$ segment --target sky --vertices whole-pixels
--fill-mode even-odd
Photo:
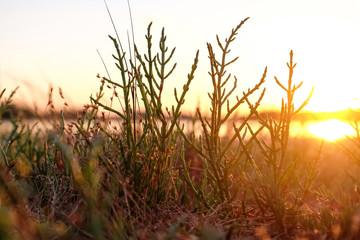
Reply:
[[[145,35],[148,24],[152,21],[153,49],[158,51],[158,39],[164,26],[169,48],[176,47],[173,63],[177,62],[177,66],[171,78],[165,83],[164,104],[170,106],[174,103],[174,87],[180,91],[187,78],[197,50],[200,50],[199,65],[184,105],[185,110],[192,111],[199,102],[202,109],[208,109],[210,103],[206,93],[212,91],[212,83],[208,75],[209,63],[206,42],[211,43],[216,49],[216,33],[223,42],[237,24],[246,17],[251,17],[241,28],[236,40],[232,44],[229,59],[238,56],[238,61],[231,66],[231,73],[238,78],[238,87],[234,94],[240,95],[259,81],[267,65],[268,69],[265,85],[266,93],[263,103],[263,108],[279,107],[285,94],[275,83],[274,75],[285,84],[288,77],[289,50],[294,50],[294,60],[297,64],[294,73],[293,81],[297,83],[304,82],[295,99],[296,105],[300,105],[314,86],[315,91],[306,110],[315,111],[333,111],[360,107],[359,96],[360,77],[358,72],[360,51],[360,0],[270,0],[130,0],[134,29],[135,41],[140,51],[146,52]],[[15,100],[22,105],[31,107],[35,104],[40,109],[46,107],[50,85],[56,90],[61,88],[69,105],[73,107],[79,107],[89,102],[89,95],[98,92],[100,83],[96,75],[107,76],[97,50],[101,53],[113,80],[120,81],[119,73],[116,69],[112,55],[115,51],[108,35],[116,36],[103,0],[65,0],[59,1],[31,0],[1,0],[0,5],[0,88],[13,89],[20,86]],[[131,30],[127,0],[106,0],[123,44],[127,46],[127,32]]]

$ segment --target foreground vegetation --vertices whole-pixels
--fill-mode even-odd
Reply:
[[[236,96],[237,79],[227,72],[228,66],[235,63],[237,58],[229,59],[230,46],[235,39],[239,30],[248,19],[243,19],[223,42],[217,37],[217,51],[211,43],[207,44],[210,64],[209,81],[214,90],[208,95],[211,107],[207,117],[198,108],[192,119],[192,124],[200,123],[201,131],[185,129],[181,116],[181,109],[195,76],[199,57],[197,52],[183,88],[174,92],[176,104],[169,109],[163,105],[162,93],[166,91],[165,82],[170,80],[176,64],[170,63],[176,49],[169,51],[164,30],[159,41],[159,52],[154,52],[150,24],[146,33],[147,49],[144,55],[136,46],[132,56],[124,52],[119,39],[110,37],[116,51],[113,57],[122,78],[100,77],[100,88],[76,119],[66,119],[62,110],[58,114],[52,101],[52,91],[49,98],[48,110],[51,114],[44,127],[37,127],[43,123],[41,119],[34,125],[24,122],[19,115],[12,115],[10,128],[1,129],[0,220],[0,239],[237,239],[302,238],[353,239],[360,236],[359,194],[358,189],[360,179],[358,175],[360,135],[337,143],[321,143],[318,139],[290,138],[290,130],[293,119],[309,101],[312,94],[300,104],[293,103],[294,96],[303,84],[293,82],[294,64],[292,50],[288,64],[289,78],[285,81],[275,78],[276,83],[284,90],[284,97],[280,105],[278,118],[264,117],[258,110],[265,92],[263,85],[266,78],[266,67],[258,83]],[[9,94],[4,90],[1,94],[0,119],[7,110],[16,91]],[[246,105],[249,111],[241,113],[246,117],[236,118],[240,105]],[[359,133],[358,119],[354,119],[353,127]],[[256,128],[250,121],[255,118],[259,121]],[[224,127],[228,130],[225,136],[219,133]],[[106,98],[111,98],[111,104],[106,104]]]

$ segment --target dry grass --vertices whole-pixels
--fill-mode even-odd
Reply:
[[[162,31],[158,52],[153,50],[150,24],[146,36],[148,48],[144,55],[134,46],[137,65],[123,52],[119,39],[110,37],[116,51],[114,58],[122,79],[116,80],[98,75],[100,88],[76,119],[67,118],[64,113],[67,107],[65,98],[63,111],[58,111],[51,100],[53,92],[49,94],[48,113],[50,127],[36,128],[12,113],[10,128],[1,132],[0,139],[1,152],[0,161],[0,239],[355,239],[359,238],[360,211],[359,178],[359,136],[334,143],[321,143],[318,139],[289,137],[293,117],[309,102],[311,94],[296,110],[292,98],[302,85],[292,81],[295,65],[292,50],[288,65],[289,79],[284,82],[274,78],[285,93],[276,118],[266,117],[257,110],[266,91],[260,89],[266,77],[266,67],[257,85],[238,96],[234,95],[237,80],[226,73],[227,65],[235,63],[236,59],[227,60],[228,50],[246,19],[232,30],[228,38],[223,43],[217,37],[217,43],[222,54],[220,58],[215,57],[212,44],[208,44],[210,64],[210,82],[214,87],[209,96],[212,108],[208,117],[197,110],[193,119],[194,126],[201,126],[201,130],[186,133],[182,125],[181,108],[192,81],[196,80],[196,70],[199,59],[197,52],[182,91],[175,90],[176,105],[170,110],[162,105],[162,91],[176,65],[170,62],[175,50],[168,52],[165,31]],[[0,118],[8,111],[15,91],[6,96],[5,90],[1,93]],[[232,116],[243,103],[250,109],[241,120],[234,122]],[[353,127],[359,134],[358,119],[354,119]],[[249,121],[255,117],[259,127],[255,128]],[[257,99],[253,104],[248,98],[258,93]],[[229,134],[222,136],[219,132],[226,127]],[[104,100],[109,96],[112,104],[106,105]],[[119,102],[119,109],[112,105],[115,101]]]

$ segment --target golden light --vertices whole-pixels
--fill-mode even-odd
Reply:
[[[316,85],[314,85],[315,91],[309,103],[306,107],[306,110],[317,112],[329,112],[346,110],[350,108],[353,109],[357,109],[360,107],[360,103],[357,98],[358,94],[355,87],[349,87],[349,84],[347,82],[330,85],[325,82],[318,81]],[[311,90],[306,90],[304,94]],[[310,86],[307,87],[310,89]]]
[[[311,124],[308,125],[308,131],[313,135],[317,137],[322,138],[328,141],[334,141],[338,139],[342,138],[346,136],[351,136],[356,134],[356,131],[352,128],[350,124],[341,121],[336,119],[330,119],[328,120]]]

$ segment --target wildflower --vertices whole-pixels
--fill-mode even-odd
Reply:
[[[10,169],[14,167],[15,165],[15,161],[13,160],[9,163],[8,168]]]

